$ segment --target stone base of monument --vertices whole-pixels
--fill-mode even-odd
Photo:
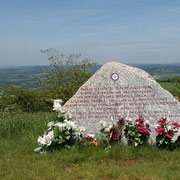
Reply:
[[[115,124],[120,118],[130,118],[134,120],[138,118],[142,118],[149,121],[150,128],[151,130],[150,141],[154,142],[156,137],[155,126],[157,124],[157,120],[162,117],[167,118],[170,122],[176,121],[180,122],[180,102],[173,97],[169,92],[164,89],[155,81],[151,75],[144,71],[140,69],[126,65],[116,62],[109,62],[96,72],[87,82],[82,85],[73,97],[66,102],[65,106],[69,111],[72,115],[78,126],[83,126],[86,128],[86,132],[89,133],[99,134],[102,127],[99,122],[101,120],[109,122],[113,119]],[[180,134],[180,132],[177,132],[176,139]]]

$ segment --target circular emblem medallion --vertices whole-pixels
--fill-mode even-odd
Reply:
[[[113,73],[111,76],[111,78],[113,81],[117,81],[119,79],[119,75],[117,73]]]

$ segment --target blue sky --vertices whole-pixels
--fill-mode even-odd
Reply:
[[[66,54],[75,53],[82,53],[83,57],[90,58],[92,62],[96,62],[100,64],[110,61],[116,61],[124,63],[161,63],[180,62],[180,0],[0,0],[0,66],[19,65],[38,65],[49,64],[46,56],[39,51],[42,49],[51,48],[55,48]]]

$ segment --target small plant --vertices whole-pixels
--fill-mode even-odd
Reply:
[[[55,100],[54,103],[54,109],[57,113],[58,111],[58,116],[57,120],[53,121],[48,123],[48,130],[46,131],[45,132],[43,136],[38,138],[38,142],[40,146],[40,147],[35,149],[36,152],[46,152],[47,150],[56,149],[60,149],[64,147],[66,148],[70,148],[70,146],[74,145],[77,141],[79,142],[82,137],[82,130],[83,132],[84,128],[77,128],[75,122],[73,121],[72,120],[71,116],[66,110],[62,105],[61,107],[62,100]]]
[[[175,148],[174,142],[173,139],[174,135],[179,131],[175,131],[180,127],[180,123],[176,122],[172,122],[170,125],[169,122],[168,123],[167,118],[162,118],[157,121],[158,124],[156,128],[156,132],[159,134],[156,136],[156,143],[157,147],[164,149],[166,148],[171,150]]]
[[[147,121],[145,125],[144,124],[144,120],[140,118],[138,119],[136,119],[134,125],[131,120],[126,120],[126,122],[124,126],[125,135],[128,141],[128,144],[131,144],[135,146],[136,147],[144,144],[147,143],[148,139],[149,139],[150,133],[148,129],[149,126]]]

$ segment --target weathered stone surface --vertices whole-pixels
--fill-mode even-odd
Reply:
[[[176,121],[180,122],[180,105],[179,101],[174,98],[169,92],[165,90],[146,72],[140,69],[119,63],[115,62],[109,62],[96,72],[77,92],[68,102],[66,102],[65,106],[71,113],[73,117],[79,126],[85,126],[87,133],[98,133],[102,127],[99,123],[100,120],[103,120],[107,122],[111,121],[112,118],[115,123],[120,118],[130,118],[134,120],[137,118],[141,117],[145,120],[149,120],[150,124],[151,132],[151,140],[155,140],[156,135],[154,125],[156,125],[159,118],[163,117],[167,117],[171,122]]]

